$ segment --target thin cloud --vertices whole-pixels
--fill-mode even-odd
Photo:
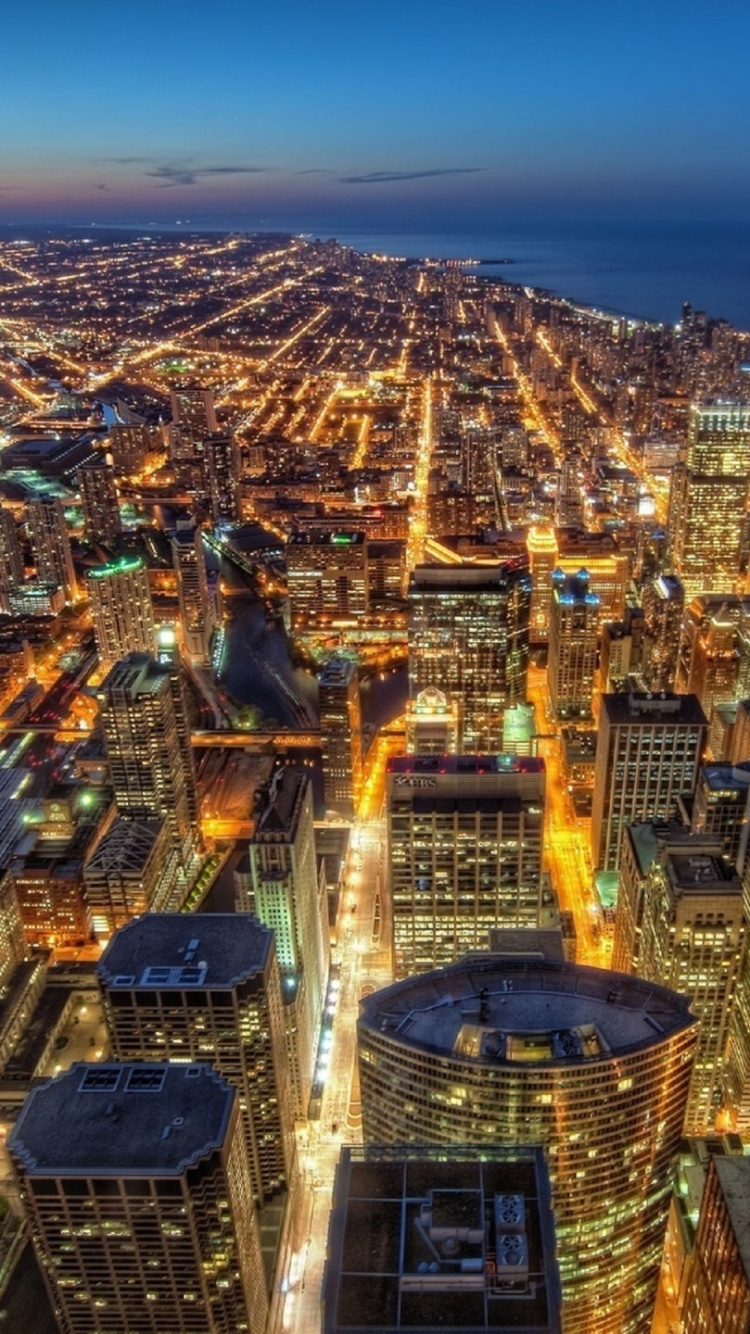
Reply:
[[[441,177],[479,173],[485,168],[467,168],[449,168],[408,171],[380,171],[362,174],[339,177],[340,183],[351,184],[376,184],[415,180],[436,177]]]
[[[202,168],[176,165],[172,164],[159,164],[152,170],[145,173],[148,177],[153,178],[160,182],[160,188],[172,188],[180,186],[192,186],[198,183],[201,178],[208,177],[263,173],[269,169],[265,167],[254,166],[210,165]]]

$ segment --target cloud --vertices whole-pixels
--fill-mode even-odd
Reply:
[[[405,181],[436,177],[442,177],[476,173],[485,170],[484,168],[468,168],[462,167],[408,171],[379,171],[363,174],[340,177],[340,183],[350,184],[376,184]]]
[[[111,191],[112,187],[105,183],[99,183],[96,188],[101,191],[107,191],[107,192]]]
[[[144,174],[161,182],[161,188],[171,188],[181,186],[191,186],[197,184],[201,178],[231,175],[252,174],[265,172],[269,168],[257,166],[211,165],[204,167],[194,167],[171,164],[160,164]]]

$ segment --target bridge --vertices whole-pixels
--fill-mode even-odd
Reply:
[[[191,744],[197,748],[239,748],[258,751],[293,749],[319,749],[322,743],[321,731],[309,729],[304,731],[299,730],[279,730],[272,732],[216,730],[199,730],[191,733]]]

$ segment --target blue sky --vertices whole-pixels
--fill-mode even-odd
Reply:
[[[491,216],[561,215],[750,218],[750,96],[746,68],[750,39],[750,5],[729,0],[712,5],[662,0],[622,4],[537,0],[442,4],[437,0],[387,0],[377,5],[287,0],[266,5],[209,0],[41,3],[3,12],[3,76],[0,86],[0,218],[7,220],[197,220],[213,215],[303,227],[334,218],[354,226],[397,219],[400,226],[478,222]]]

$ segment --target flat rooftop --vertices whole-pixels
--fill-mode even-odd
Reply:
[[[707,725],[707,720],[697,696],[693,694],[680,695],[669,692],[654,693],[633,691],[629,693],[618,693],[606,694],[601,697],[601,707],[611,725],[632,724],[667,723],[682,725]]]
[[[377,1328],[378,1334],[420,1329],[461,1334],[481,1330],[525,1330],[539,1334],[556,1334],[560,1329],[560,1289],[554,1253],[553,1219],[544,1154],[540,1148],[484,1149],[473,1156],[470,1149],[370,1146],[344,1149],[337,1169],[329,1236],[329,1255],[323,1288],[323,1334],[352,1334]]]
[[[442,756],[432,755],[408,755],[392,757],[387,761],[387,772],[397,774],[483,774],[545,774],[545,763],[542,758],[509,754],[447,754]]]
[[[501,1064],[573,1063],[614,1056],[640,1047],[646,1048],[695,1023],[687,998],[633,976],[566,962],[474,953],[447,967],[398,982],[362,1000],[359,1028],[385,1034],[407,1046],[457,1060],[469,1060],[495,1067]]]
[[[98,964],[98,973],[102,986],[111,989],[229,989],[265,971],[273,946],[273,932],[248,913],[208,913],[197,915],[177,913],[148,913],[124,925],[112,938]]]
[[[224,1143],[237,1093],[209,1065],[77,1063],[63,1074],[32,1089],[25,1102],[7,1146],[29,1176],[178,1176]]]
[[[700,773],[699,781],[715,793],[730,792],[737,792],[746,794],[750,785],[750,761],[734,765],[727,763],[708,764],[703,766]]]

